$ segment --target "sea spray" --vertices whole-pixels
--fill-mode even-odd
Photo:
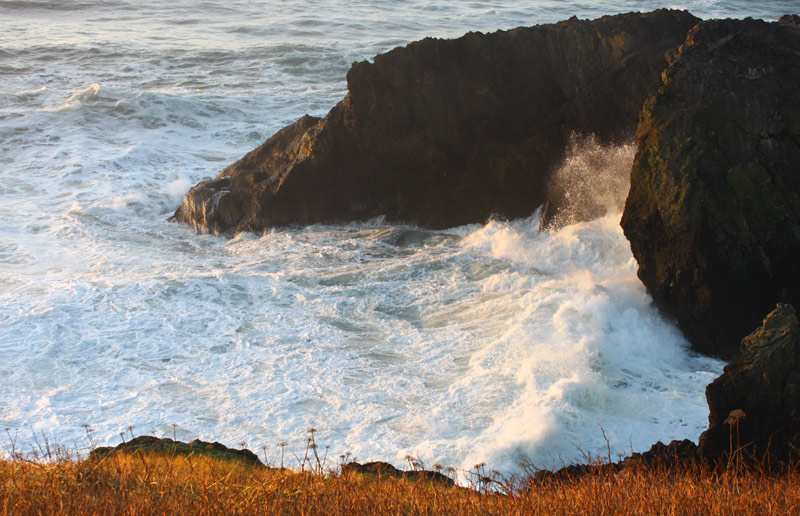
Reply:
[[[631,167],[636,148],[633,142],[621,145],[602,145],[593,134],[579,135],[573,132],[566,150],[564,160],[552,174],[548,186],[550,200],[540,226],[546,229],[554,229],[603,216],[608,213],[621,212],[629,189]]]

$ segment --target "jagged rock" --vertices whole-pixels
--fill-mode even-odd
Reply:
[[[800,303],[800,162],[800,28],[788,21],[779,24],[748,19],[704,21],[693,28],[663,77],[663,86],[644,105],[637,131],[638,150],[631,175],[631,187],[621,223],[639,265],[638,274],[659,307],[674,315],[696,351],[732,359],[739,342],[777,301]]]
[[[699,454],[713,460],[728,457],[732,450],[742,448],[746,457],[760,459],[767,453],[773,462],[799,458],[800,446],[800,326],[793,307],[784,304],[776,307],[763,321],[762,326],[742,340],[739,355],[725,367],[723,374],[707,387],[706,394],[709,406],[709,428],[700,436]]]
[[[665,53],[678,45],[698,19],[684,11],[659,10],[651,13],[610,16],[591,21],[572,19],[560,23],[486,34],[470,33],[455,40],[426,39],[375,57],[373,62],[355,63],[347,74],[348,95],[321,120],[305,116],[223,171],[216,180],[201,183],[189,191],[172,219],[194,225],[198,230],[225,233],[285,225],[360,220],[378,217],[435,228],[482,222],[492,215],[512,218],[529,215],[545,201],[548,172],[561,160],[571,133],[595,134],[601,143],[620,142],[631,137],[642,102],[658,86],[660,75],[667,63]]]
[[[598,457],[598,462],[587,464],[570,464],[555,471],[539,470],[533,477],[533,483],[573,481],[579,481],[587,475],[608,475],[621,473],[627,470],[635,470],[641,468],[673,469],[678,470],[692,465],[698,460],[697,445],[689,439],[679,441],[675,440],[666,445],[659,441],[646,452],[636,453],[624,458],[618,462],[604,462]]]
[[[683,465],[687,465],[698,458],[697,451],[698,447],[692,440],[685,439],[680,441],[674,440],[666,445],[660,441],[653,445],[648,451],[640,453],[634,453],[630,456],[623,459],[619,464],[621,469],[640,467],[659,467],[670,468]]]
[[[368,477],[383,478],[399,478],[411,480],[423,480],[435,483],[441,483],[450,486],[454,486],[455,482],[450,478],[436,471],[422,470],[403,471],[396,468],[390,464],[383,462],[371,462],[363,464],[356,462],[350,462],[342,466],[342,474],[360,474]]]
[[[530,484],[533,485],[551,482],[566,482],[579,481],[588,476],[610,475],[618,473],[622,467],[617,463],[604,463],[600,464],[572,464],[562,467],[555,471],[545,470],[540,470],[535,473],[530,480]]]
[[[100,459],[117,453],[142,454],[159,454],[171,456],[201,455],[210,457],[219,460],[241,462],[248,465],[263,467],[265,466],[252,451],[245,449],[231,449],[218,442],[213,443],[196,440],[187,443],[166,438],[159,438],[152,436],[140,436],[114,447],[98,447],[91,451],[89,459]]]
[[[800,16],[793,14],[786,14],[788,15],[781,16],[778,21],[779,24],[792,25],[796,26],[800,25]]]

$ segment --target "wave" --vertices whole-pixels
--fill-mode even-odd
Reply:
[[[105,0],[101,3],[87,1],[83,2],[72,0],[68,2],[45,0],[0,0],[0,10],[5,10],[14,12],[27,11],[49,11],[64,12],[87,11],[95,12],[99,9],[113,11],[117,10],[130,9],[130,5],[126,2]]]
[[[78,105],[94,101],[99,99],[100,85],[95,83],[70,95],[66,102],[57,108],[56,111],[60,111],[73,108]]]
[[[257,439],[266,444],[292,440],[310,425],[321,429],[321,439],[339,453],[349,449],[361,459],[392,459],[399,464],[407,453],[434,462],[468,468],[482,460],[503,471],[512,471],[521,458],[542,465],[579,458],[575,445],[593,453],[606,450],[598,424],[607,432],[613,451],[641,450],[659,439],[695,438],[707,415],[702,388],[721,370],[721,362],[692,356],[678,330],[659,316],[635,274],[635,265],[615,214],[548,233],[538,231],[536,218],[435,231],[373,223],[274,230],[262,235],[243,234],[229,241],[165,223],[152,227],[122,226],[100,209],[72,206],[58,231],[44,235],[81,254],[81,260],[65,260],[63,255],[39,254],[38,269],[67,268],[52,282],[19,286],[11,297],[0,294],[0,314],[9,348],[8,394],[12,426],[39,419],[60,437],[87,421],[107,436],[128,425],[171,431],[170,424],[179,423],[187,437],[212,438],[228,442]],[[81,388],[60,380],[55,396],[53,378],[81,378]],[[102,417],[83,402],[105,399]],[[21,374],[30,376],[24,389],[15,387]],[[39,375],[45,356],[50,374]],[[37,327],[33,341],[24,335]]]

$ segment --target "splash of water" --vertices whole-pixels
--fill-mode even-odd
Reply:
[[[631,167],[636,149],[634,142],[621,145],[602,145],[594,135],[580,135],[573,133],[570,138],[563,162],[552,175],[548,188],[550,199],[542,220],[543,229],[552,230],[580,222],[592,220],[610,213],[621,212],[629,189]]]

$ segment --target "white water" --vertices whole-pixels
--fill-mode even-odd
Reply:
[[[576,448],[605,454],[601,425],[615,453],[640,450],[660,439],[695,438],[705,425],[704,386],[720,372],[722,363],[688,354],[682,336],[651,307],[615,214],[550,233],[538,232],[536,218],[434,232],[379,223],[276,231],[226,240],[165,222],[190,185],[222,168],[304,113],[323,115],[344,93],[344,76],[350,63],[423,36],[456,36],[469,30],[486,30],[657,7],[654,2],[268,2],[95,2],[0,1],[0,426],[19,430],[23,442],[33,429],[69,446],[86,447],[82,424],[92,425],[99,444],[117,444],[121,430],[133,424],[135,434],[177,435],[261,448],[274,460],[281,440],[300,451],[308,426],[318,427],[317,440],[335,456],[348,450],[361,460],[382,459],[401,464],[406,454],[465,469],[480,461],[508,473],[522,457],[546,466],[580,456]],[[696,15],[776,17],[795,8],[794,2],[718,2],[700,2]]]

